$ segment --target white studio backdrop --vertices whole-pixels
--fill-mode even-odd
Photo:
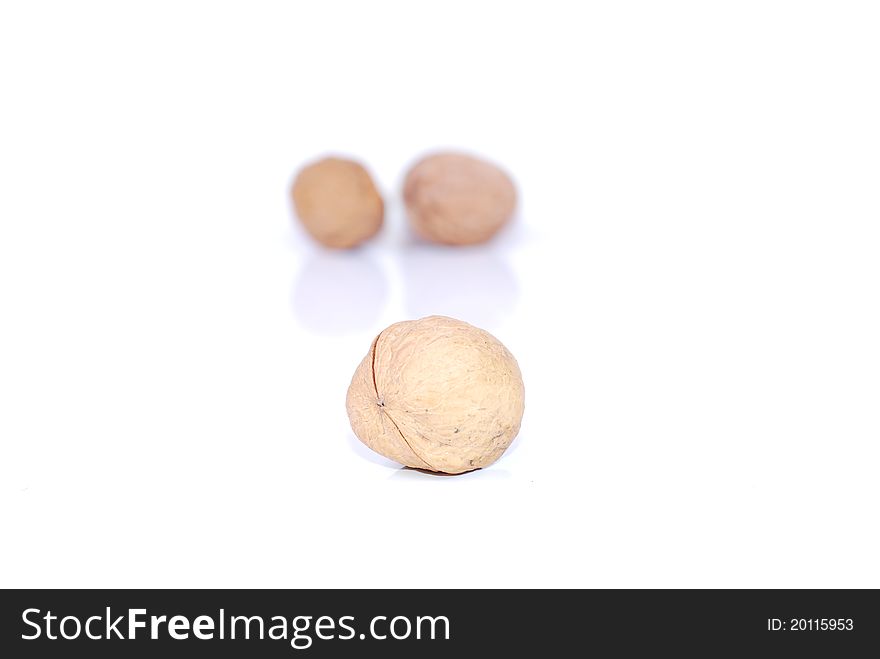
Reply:
[[[306,2],[2,3],[0,19],[0,587],[879,587],[880,321],[880,7],[870,2],[517,3],[515,2]],[[436,313],[453,315],[490,330],[518,357],[526,384],[526,413],[520,437],[495,466],[457,478],[403,470],[360,446],[349,429],[343,401],[349,379],[376,334],[391,322]],[[407,233],[398,194],[404,169],[418,156],[442,146],[489,156],[515,175],[522,198],[515,226],[485,248],[449,250],[418,244]],[[293,223],[287,189],[298,166],[326,152],[354,155],[368,165],[389,202],[385,232],[363,250],[342,254],[321,250]]]

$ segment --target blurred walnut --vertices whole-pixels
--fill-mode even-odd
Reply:
[[[516,205],[516,189],[510,177],[495,165],[468,155],[456,153],[442,153],[429,156],[416,163],[409,171],[404,182],[403,196],[410,222],[415,231],[424,238],[434,242],[453,245],[463,245],[486,242],[510,220]]]
[[[334,248],[350,248],[356,246],[375,235],[382,225],[384,213],[383,200],[366,169],[357,162],[338,158],[328,157],[307,165],[298,174],[292,188],[292,195],[296,213],[304,227],[312,237],[323,245]]]

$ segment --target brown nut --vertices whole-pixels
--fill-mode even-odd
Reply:
[[[292,186],[292,196],[297,216],[310,235],[323,245],[334,248],[350,248],[356,246],[375,235],[382,225],[384,213],[383,200],[366,169],[357,162],[333,157],[328,157],[309,164],[299,172]]]
[[[414,230],[425,239],[439,243],[454,245],[476,244],[489,240],[510,220],[516,205],[516,189],[510,177],[495,165],[468,155],[456,153],[442,153],[426,157],[412,167],[405,178],[403,196],[409,219]]]
[[[373,342],[369,352],[357,368],[347,394],[347,410],[353,431],[362,442],[385,457],[411,467],[452,474],[483,468],[498,459],[518,434],[524,409],[524,388],[518,364],[510,352],[492,334],[461,321],[441,316],[430,316],[419,320],[399,322],[383,330]]]

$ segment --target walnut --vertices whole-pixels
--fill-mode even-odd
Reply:
[[[410,223],[417,234],[430,241],[452,245],[476,244],[487,241],[509,222],[516,205],[516,189],[510,177],[495,165],[468,155],[456,153],[441,153],[426,157],[412,167],[405,178],[403,196]]]
[[[510,352],[492,334],[461,321],[441,316],[430,317],[393,324],[378,335],[354,375],[347,396],[347,409],[353,432],[370,448],[388,458],[411,467],[452,474],[483,468],[497,460],[518,434],[524,409],[524,388],[518,364]]]
[[[384,203],[367,170],[357,162],[329,156],[305,166],[298,174],[292,187],[292,196],[296,212],[302,224],[311,236],[323,245],[333,248],[352,248],[374,236],[382,226],[384,214]]]

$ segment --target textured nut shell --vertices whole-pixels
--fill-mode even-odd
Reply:
[[[359,439],[376,452],[406,466],[453,474],[484,467],[498,459],[518,434],[524,408],[524,388],[518,364],[510,352],[488,332],[451,318],[432,316],[418,320],[395,323],[380,333],[354,374],[347,396],[347,409],[352,428]]]
[[[411,168],[405,179],[403,195],[410,223],[418,235],[435,242],[454,245],[476,244],[487,241],[510,220],[516,205],[516,188],[508,175],[493,164],[464,154],[444,153],[426,157]]]
[[[304,167],[297,176],[292,187],[292,195],[297,216],[310,235],[325,246],[336,248],[351,248],[370,238],[378,232],[383,222],[384,210],[383,200],[366,169],[357,162],[336,158],[325,158]]]

